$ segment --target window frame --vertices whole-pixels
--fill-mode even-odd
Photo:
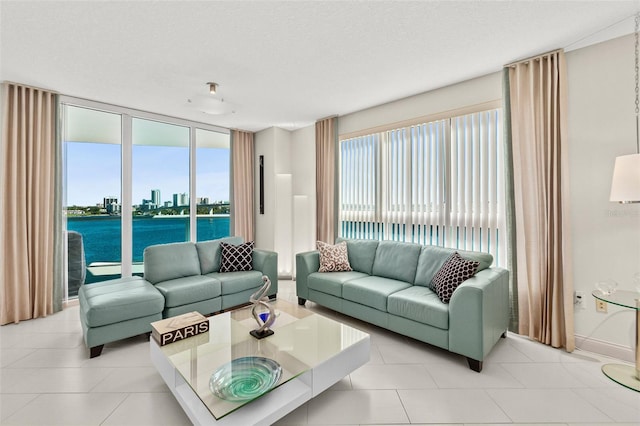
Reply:
[[[204,123],[116,105],[65,95],[58,95],[58,139],[64,142],[66,120],[64,106],[83,108],[114,114],[121,115],[121,198],[121,227],[121,277],[129,277],[133,275],[133,225],[132,221],[133,207],[132,155],[133,141],[132,124],[134,118],[181,126],[189,128],[189,176],[190,210],[189,227],[190,241],[196,242],[197,238],[197,197],[191,194],[196,194],[196,152],[197,148],[196,137],[196,129],[200,129],[219,133],[231,136],[230,129]],[[66,229],[66,215],[62,213],[63,229]],[[67,264],[67,249],[65,241],[64,260]],[[64,274],[65,288],[67,281],[67,273],[65,269]],[[63,185],[62,191],[66,199],[66,189]],[[230,187],[229,202],[233,203]],[[67,164],[62,164],[63,170]],[[230,140],[229,150],[232,149]],[[65,289],[66,298],[68,289]]]

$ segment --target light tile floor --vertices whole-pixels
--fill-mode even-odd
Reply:
[[[371,361],[347,377],[333,387],[279,421],[278,425],[447,424],[554,424],[559,425],[592,424],[640,425],[640,394],[626,389],[612,382],[601,373],[600,365],[613,360],[577,349],[572,355],[513,334],[501,340],[485,361],[483,372],[479,374],[469,369],[464,358],[342,315],[307,302],[309,309],[350,324],[371,334]],[[107,345],[99,358],[88,359],[88,350],[84,347],[78,315],[78,307],[74,306],[49,317],[0,327],[0,425],[186,425],[190,422],[150,363],[147,340],[141,336]],[[295,302],[295,283],[280,280],[279,298]]]

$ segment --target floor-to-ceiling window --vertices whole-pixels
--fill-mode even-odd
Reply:
[[[114,113],[66,105],[62,110],[64,126],[65,200],[65,208],[68,232],[77,234],[69,238],[68,255],[69,268],[68,275],[68,296],[76,296],[82,282],[90,283],[102,281],[121,274],[121,202],[122,115]]]
[[[140,274],[144,248],[150,245],[190,241],[190,196],[189,185],[190,163],[189,158],[190,128],[167,123],[138,118],[132,118],[132,180],[133,214],[132,226],[133,274]]]
[[[77,249],[77,239],[69,238],[68,253],[68,297],[76,297],[78,286],[83,282],[88,284],[118,277],[143,274],[143,248],[153,244],[214,239],[230,235],[229,206],[230,140],[228,131],[217,127],[84,100],[61,97],[61,121],[63,125],[65,217],[68,233],[81,236],[82,248]],[[84,274],[75,273],[81,263],[84,256]]]
[[[195,129],[196,151],[196,198],[195,202],[197,210],[197,241],[201,241],[213,239],[224,232],[229,232],[230,223],[229,216],[230,209],[229,200],[230,178],[229,167],[230,161],[229,136],[221,133],[203,129]]]

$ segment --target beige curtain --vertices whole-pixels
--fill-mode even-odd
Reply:
[[[232,208],[233,224],[232,235],[243,237],[245,241],[254,241],[254,137],[253,133],[233,129],[232,134],[231,148],[232,154],[232,193],[233,197]]]
[[[337,120],[336,116],[316,122],[316,180],[317,240],[332,244],[334,243],[337,236],[337,207],[335,186],[336,184],[336,166]]]
[[[564,51],[557,51],[508,66],[511,113],[517,271],[519,319],[519,333],[554,347],[563,347],[570,351],[574,350],[573,295],[568,202],[567,117],[567,89]]]
[[[56,94],[42,90],[9,83],[2,83],[2,148],[0,156],[1,165],[2,213],[0,223],[0,242],[2,246],[0,284],[0,318],[1,324],[45,316],[53,313],[54,260],[55,168],[56,161],[55,116]]]

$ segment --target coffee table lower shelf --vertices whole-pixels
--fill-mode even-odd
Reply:
[[[235,425],[270,425],[319,394],[369,361],[370,349],[370,340],[367,336],[365,340],[353,345],[325,362],[311,369],[244,406],[220,419],[216,419],[205,405],[162,351],[154,339],[150,339],[150,355],[152,362],[180,405],[194,425],[216,425],[220,426]]]

